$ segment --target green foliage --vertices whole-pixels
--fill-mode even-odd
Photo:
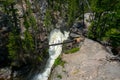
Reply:
[[[7,44],[9,54],[9,58],[12,60],[16,60],[18,57],[19,52],[20,54],[20,39],[19,35],[20,37],[19,33],[18,28],[19,30],[17,22],[18,24],[19,20],[18,18],[17,20],[17,13],[16,15],[17,10],[15,8],[14,10],[14,6],[13,8],[14,4],[12,4],[13,3],[13,0],[8,0],[8,2],[7,0],[5,5],[7,5],[6,8],[5,11],[6,12],[8,13],[8,16],[12,16],[14,17],[9,17],[8,22],[10,27],[12,27],[11,30],[10,34],[9,32],[8,41],[8,46]],[[7,6],[8,3],[12,3],[10,4],[12,5],[8,5]]]
[[[69,50],[65,51],[65,55],[66,54],[74,53],[80,50],[80,48],[78,47],[74,48],[73,48]]]
[[[4,0],[3,4],[5,5],[9,5],[14,3],[16,1],[14,0]]]
[[[39,35],[44,33],[40,32],[40,30],[38,32],[38,24],[33,12],[33,10],[31,8],[32,5],[31,4],[29,1],[30,0],[24,0],[24,3],[20,3],[20,5],[17,1],[15,4],[15,1],[10,0],[12,2],[9,2],[9,0],[6,0],[6,1],[3,5],[4,13],[8,16],[10,17],[7,24],[9,25],[11,32],[9,34],[8,42],[7,46],[9,54],[8,53],[10,60],[12,61],[11,64],[12,67],[14,63],[14,67],[15,66],[20,63],[20,65],[28,64],[32,64],[29,66],[34,66],[34,67],[38,66],[34,64],[42,64],[43,58],[45,58],[49,55],[45,54],[48,53],[47,50],[47,46],[46,48],[41,50],[40,47],[42,46],[43,48],[43,43],[41,46],[40,38],[38,38],[42,35]],[[19,10],[17,8],[19,7],[15,8],[16,3],[17,4],[20,6],[25,4],[26,9],[22,8],[23,10],[23,16],[21,17],[17,14]],[[23,27],[25,28],[24,32],[19,30],[24,28]],[[43,26],[40,26],[39,29],[42,29]],[[49,17],[48,15],[47,19]],[[43,34],[42,36],[44,37]],[[21,20],[21,24],[20,22]],[[22,36],[22,38],[20,37]],[[21,34],[22,32],[22,35]]]
[[[27,10],[25,15],[24,13],[24,20],[25,18],[24,24],[25,22],[25,26],[28,30],[29,27],[31,27],[35,30],[37,30],[37,23],[33,14],[32,15],[33,12],[31,8],[31,4],[30,4],[29,0],[25,0],[27,7],[28,5]]]
[[[120,19],[120,1],[118,0],[112,1],[114,0],[92,0],[91,3],[92,9],[95,14],[95,17],[90,28],[89,29],[88,37],[96,40],[106,41],[111,43],[113,47],[114,46],[115,47],[120,46],[120,36],[117,35],[120,35],[120,23],[118,22]]]
[[[80,1],[78,0],[48,0],[48,4],[49,8],[48,9],[52,12],[50,13],[55,12],[60,12],[60,15],[56,15],[60,18],[62,18],[66,20],[67,24],[68,27],[72,26],[72,25],[76,19],[77,18],[81,15],[80,12],[81,14],[81,10]],[[47,11],[46,10],[46,15],[47,19],[48,19],[45,23],[45,24],[48,23],[48,20],[50,21],[51,21],[49,17],[51,16],[47,14],[49,12]],[[53,20],[55,19],[51,17]]]
[[[54,68],[55,67],[59,65],[64,66],[65,62],[65,61],[62,60],[60,56],[55,60],[54,64]]]
[[[78,13],[77,13],[79,6],[78,2],[79,4],[78,0],[68,0],[68,14],[67,12],[68,20],[68,26],[71,26],[75,20]]]
[[[52,22],[51,18],[52,19],[50,15],[50,10],[47,9],[46,12],[45,16],[44,25],[49,28],[51,24],[51,20]]]
[[[8,15],[12,16],[14,17],[9,20],[10,21],[12,25],[11,30],[12,30],[9,34],[9,41],[7,46],[9,51],[9,55],[11,60],[16,61],[25,60],[25,56],[23,55],[27,54],[32,55],[35,51],[35,35],[34,38],[32,32],[29,31],[30,27],[31,27],[33,31],[34,29],[34,35],[35,33],[36,28],[37,30],[37,26],[36,21],[33,15],[32,14],[31,6],[28,0],[26,0],[27,5],[26,3],[27,7],[28,5],[27,11],[26,15],[25,13],[23,18],[24,20],[24,25],[21,26],[24,26],[26,29],[24,33],[24,39],[21,39],[20,34],[19,30],[18,32],[19,26],[19,21],[20,21],[18,17],[17,12],[19,10],[14,9],[14,4],[13,7],[10,7],[10,10],[7,10],[8,13],[12,13]]]
[[[30,2],[27,0],[25,0],[26,4],[28,7],[26,11],[26,14],[24,14],[24,25],[26,29],[25,33],[24,31],[24,35],[25,39],[22,41],[22,45],[25,52],[26,53],[31,54],[29,53],[34,53],[35,49],[35,36],[37,29],[37,24],[35,18],[32,13],[31,6]],[[31,34],[29,30],[31,28],[32,30]],[[32,35],[33,30],[34,32]]]
[[[29,32],[29,31],[26,30],[24,34],[25,39],[22,40],[22,45],[25,52],[29,54],[32,52],[34,52],[34,41],[32,36]]]
[[[103,40],[106,40],[104,41],[108,40],[107,41],[110,40],[112,44],[113,48],[114,47],[120,46],[120,31],[119,30],[115,28],[113,28],[109,29],[106,33],[104,38],[103,36]]]
[[[7,45],[9,52],[9,57],[14,60],[17,58],[17,54],[19,53],[18,48],[19,50],[19,46],[16,45],[19,45],[19,40],[18,42],[19,38],[19,37],[13,33],[11,32],[9,35],[9,44]]]
[[[62,75],[57,75],[57,78],[62,79]]]

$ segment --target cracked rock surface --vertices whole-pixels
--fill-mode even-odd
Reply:
[[[85,39],[84,43],[83,44],[80,49],[81,50],[77,52],[72,54],[64,54],[62,55],[62,59],[66,62],[64,66],[65,67],[59,66],[55,67],[51,73],[51,75],[50,80],[120,80],[120,62],[116,61],[111,61],[107,60],[107,57],[113,57],[110,53],[106,51],[106,50],[103,46],[96,42],[89,39]]]

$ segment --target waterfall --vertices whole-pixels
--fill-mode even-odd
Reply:
[[[33,80],[48,80],[49,74],[50,76],[51,69],[54,63],[56,58],[61,54],[62,50],[62,44],[60,45],[50,46],[49,49],[49,59],[47,61],[44,71],[41,73],[40,73],[36,76],[35,77]],[[66,41],[69,35],[69,32],[64,31],[64,33],[62,33],[59,29],[55,29],[51,31],[49,38],[49,45],[58,43],[62,43],[65,39]]]

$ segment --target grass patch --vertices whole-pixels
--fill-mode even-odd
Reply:
[[[64,66],[65,63],[66,62],[62,60],[61,57],[59,57],[55,60],[54,64],[54,68],[55,67],[59,65]]]
[[[73,48],[69,50],[65,51],[65,54],[69,54],[74,53],[80,50],[80,48],[78,47],[74,48]]]
[[[56,77],[62,79],[62,77],[63,76],[59,75]]]

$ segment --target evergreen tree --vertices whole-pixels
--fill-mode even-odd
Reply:
[[[120,23],[118,22],[120,19],[120,1],[118,0],[112,1],[114,0],[92,0],[91,3],[92,9],[95,14],[95,16],[94,21],[93,21],[91,26],[89,30],[89,37],[94,39],[96,40],[100,40],[110,42],[112,45],[113,46],[115,47],[120,46],[120,39],[119,41],[120,35],[119,37],[120,33]]]

